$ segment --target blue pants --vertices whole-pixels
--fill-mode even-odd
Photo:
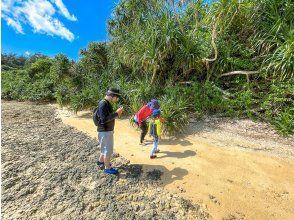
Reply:
[[[154,155],[156,151],[158,148],[158,137],[157,136],[153,136],[153,147],[151,151],[151,155]]]

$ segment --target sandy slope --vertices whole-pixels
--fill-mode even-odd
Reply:
[[[216,219],[294,219],[294,163],[291,156],[293,151],[287,153],[286,159],[282,158],[279,154],[275,157],[269,155],[265,152],[258,153],[254,151],[244,151],[244,148],[259,149],[261,145],[261,139],[256,137],[256,145],[254,137],[244,139],[242,144],[242,138],[235,139],[233,134],[230,135],[216,130],[214,134],[203,136],[192,134],[188,135],[184,138],[173,139],[165,138],[160,142],[161,153],[158,154],[158,158],[154,160],[149,160],[149,152],[152,145],[148,145],[143,147],[138,145],[139,139],[139,131],[129,125],[128,120],[117,120],[115,130],[115,150],[133,164],[143,164],[144,169],[159,169],[164,172],[162,183],[167,189],[195,202],[206,204],[208,212]],[[64,123],[75,127],[93,137],[96,137],[96,131],[89,113],[81,112],[76,116],[72,115],[68,111],[59,109],[58,112]],[[273,140],[266,141],[262,140],[265,145],[269,142],[269,148],[285,148],[289,147],[277,141]],[[223,143],[212,139],[218,133],[218,138],[222,137]],[[225,141],[229,147],[223,147]]]

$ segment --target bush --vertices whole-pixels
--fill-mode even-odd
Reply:
[[[219,87],[215,85],[215,83],[207,81],[203,85],[197,82],[193,84],[193,94],[190,95],[194,96],[194,104],[196,111],[198,111],[201,115],[204,114],[209,114],[214,113],[225,112],[227,109],[227,102],[226,98],[219,88]]]
[[[279,113],[272,121],[273,124],[278,131],[280,133],[284,135],[293,135],[294,133],[294,108],[292,107],[284,109],[284,111]]]
[[[44,80],[35,81],[37,82],[27,84],[26,87],[25,94],[24,92],[22,100],[39,101],[50,101],[54,100],[53,82],[52,81],[47,79],[42,79]]]
[[[177,133],[182,131],[185,126],[189,124],[189,120],[191,116],[192,105],[188,102],[186,98],[182,96],[183,97],[174,96],[170,97],[169,94],[167,94],[159,98],[160,103],[162,112],[162,116],[166,119],[166,121],[163,125],[163,131],[167,133],[172,135],[177,134]]]
[[[44,69],[43,70],[40,64],[44,61],[38,63],[33,69],[25,70],[3,71],[2,76],[2,92],[1,96],[5,99],[25,100],[36,101],[49,101],[54,100],[54,89],[53,82],[54,80],[47,75],[43,73]],[[32,77],[32,73],[35,77],[39,75],[37,78]],[[46,67],[50,69],[50,65]],[[44,75],[41,77],[42,74]],[[49,70],[46,71],[49,72]]]
[[[97,105],[97,101],[103,97],[104,93],[100,94],[97,91],[97,90],[92,87],[90,87],[82,90],[71,96],[70,101],[70,106],[73,111],[76,112],[80,110],[92,108],[92,107]]]
[[[111,37],[109,42],[91,42],[88,47],[80,51],[81,57],[77,62],[71,61],[64,55],[60,54],[52,59],[38,53],[28,58],[17,57],[13,54],[2,56],[3,71],[2,76],[2,98],[21,100],[55,100],[62,105],[69,104],[74,111],[95,107],[99,99],[103,98],[105,91],[110,87],[120,88],[123,93],[122,99],[113,107],[123,104],[128,114],[133,114],[153,97],[161,101],[163,115],[168,119],[164,126],[166,132],[177,133],[189,123],[189,118],[209,114],[221,113],[222,115],[244,117],[258,117],[271,123],[283,134],[293,134],[293,71],[293,38],[292,5],[289,0],[233,1],[218,1],[208,4],[204,1],[181,1],[177,4],[170,1],[151,1],[123,0],[118,5],[108,23],[108,30]],[[225,73],[234,71],[255,71],[247,78],[243,75],[233,75],[223,77]]]
[[[267,120],[272,123],[279,132],[285,135],[288,134],[293,134],[294,129],[293,128],[293,121],[294,113],[293,115],[294,103],[294,79],[291,79],[287,82],[273,81],[269,88],[270,88],[268,93],[265,97],[261,105],[261,106],[265,111],[265,115]]]
[[[1,96],[3,99],[14,100],[25,100],[26,98],[27,92],[27,88],[30,82],[30,77],[29,79],[28,71],[24,70],[15,70],[13,71],[4,71],[3,70],[1,78],[2,76],[1,84],[2,92]]]

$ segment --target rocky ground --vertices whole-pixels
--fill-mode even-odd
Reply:
[[[56,118],[53,107],[28,103],[9,102],[3,101],[2,106],[2,147],[1,151],[2,161],[1,165],[2,175],[1,215],[3,219],[169,219],[206,219],[210,218],[209,214],[202,210],[202,206],[196,204],[168,192],[160,186],[161,171],[155,170],[144,173],[140,165],[129,165],[127,160],[117,155],[112,162],[114,166],[118,167],[121,173],[118,177],[106,175],[94,164],[99,152],[96,140],[91,138],[69,126],[64,125],[61,120]]]

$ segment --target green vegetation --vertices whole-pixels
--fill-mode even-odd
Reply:
[[[293,3],[289,0],[250,0],[246,1],[222,0],[207,4],[202,1],[173,1],[153,0],[149,1],[131,0],[123,0],[116,7],[111,18],[108,22],[108,31],[111,37],[108,42],[90,43],[87,48],[80,51],[81,58],[76,62],[71,61],[64,55],[60,54],[52,59],[40,54],[36,54],[28,58],[11,54],[2,54],[2,98],[7,99],[41,101],[55,100],[62,105],[69,105],[75,111],[95,106],[108,87],[113,86],[121,88],[124,93],[122,101],[130,115],[136,112],[140,106],[151,98],[157,98],[161,102],[163,113],[166,118],[165,128],[168,133],[177,132],[187,125],[190,117],[200,117],[204,114],[219,114],[224,116],[245,117],[268,121],[282,134],[294,134],[294,54]]]

